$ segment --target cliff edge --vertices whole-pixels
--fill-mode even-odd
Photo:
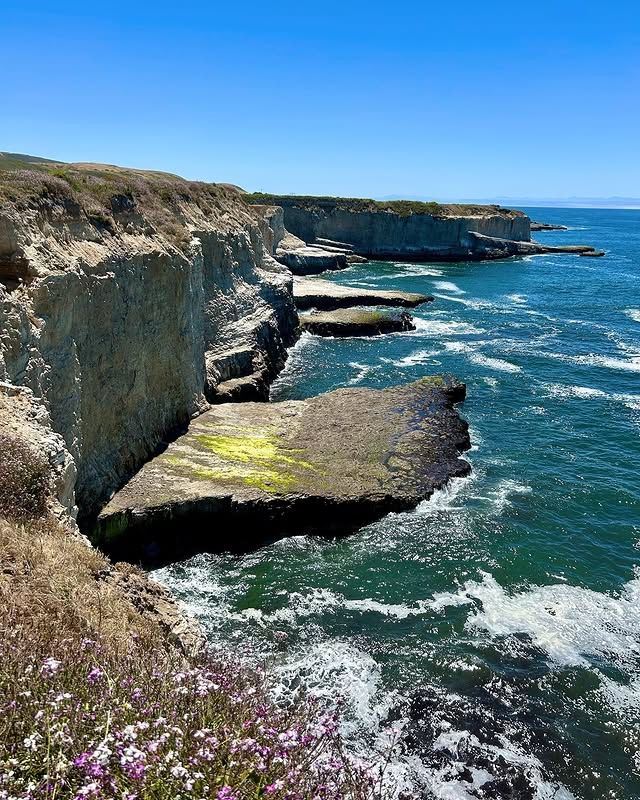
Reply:
[[[284,361],[297,326],[290,272],[272,257],[274,232],[262,210],[247,206],[232,189],[213,184],[189,182],[171,175],[99,165],[20,161],[3,158],[0,171],[0,379],[10,388],[19,384],[30,392],[30,403],[41,406],[43,423],[61,436],[76,472],[75,497],[82,514],[90,514],[168,439],[220,396],[266,398],[268,383]],[[59,500],[71,511],[68,486]]]

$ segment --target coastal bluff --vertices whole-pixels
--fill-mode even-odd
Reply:
[[[579,255],[602,255],[594,247],[586,245],[550,246],[531,241],[531,221],[524,212],[495,205],[451,204],[402,200],[380,201],[368,199],[243,193],[242,198],[249,204],[272,206],[283,209],[283,228],[294,241],[290,246],[285,238],[276,256],[297,275],[308,275],[331,269],[341,269],[360,259],[419,261],[469,261],[503,259],[514,256],[550,253],[571,253]]]
[[[189,431],[143,467],[103,509],[92,536],[99,546],[115,557],[149,562],[170,560],[200,551],[243,550],[288,532],[329,534],[346,533],[389,512],[411,509],[454,476],[466,475],[471,467],[458,455],[470,446],[468,426],[453,407],[465,397],[465,385],[452,379],[433,377],[381,390],[358,388],[340,389],[302,401],[230,404],[213,407],[191,423]]]
[[[329,241],[346,244],[356,255],[377,260],[456,260],[485,257],[485,249],[471,234],[475,233],[516,242],[530,242],[530,219],[522,212],[505,209],[498,206],[466,205],[449,205],[408,201],[379,201],[351,198],[304,197],[275,195],[250,195],[244,197],[250,202],[269,203],[283,208],[285,229],[306,243]]]
[[[254,399],[267,399],[269,383],[285,363],[287,348],[296,340],[298,323],[290,271],[272,257],[274,232],[261,210],[243,203],[235,191],[221,185],[192,182],[167,174],[92,164],[65,164],[5,155],[0,162],[0,393],[25,393],[43,421],[65,444],[52,451],[52,465],[64,485],[58,500],[70,515],[90,516],[155,452],[213,403],[239,392]]]

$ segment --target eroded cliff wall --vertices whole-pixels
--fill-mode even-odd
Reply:
[[[351,244],[357,253],[369,257],[418,257],[436,255],[458,258],[475,249],[475,240],[468,235],[470,231],[497,238],[528,242],[530,238],[528,217],[494,214],[454,217],[439,217],[426,214],[399,215],[392,212],[366,211],[351,211],[339,208],[327,209],[287,206],[284,210],[285,225],[291,232],[307,241],[313,241],[319,238],[330,239]]]
[[[0,203],[0,381],[30,389],[34,402],[41,403],[52,430],[61,436],[77,471],[74,494],[82,513],[91,513],[165,441],[212,401],[223,383],[251,376],[256,391],[262,391],[283,360],[297,324],[289,272],[271,257],[273,233],[262,211],[246,207],[233,192],[222,188],[151,180],[137,174],[129,192],[121,177],[88,176],[100,182],[108,206],[94,207],[94,186],[85,187],[83,174],[79,187],[70,178],[6,177]],[[69,496],[60,499],[69,507]]]
[[[357,254],[371,258],[400,258],[407,259],[436,258],[456,260],[462,258],[485,257],[483,242],[472,235],[476,233],[492,238],[520,242],[530,242],[530,219],[524,214],[495,206],[449,206],[404,202],[379,203],[375,201],[322,198],[298,198],[294,196],[270,196],[272,202],[282,206],[284,211],[284,224],[287,230],[306,242],[329,240],[351,245]]]

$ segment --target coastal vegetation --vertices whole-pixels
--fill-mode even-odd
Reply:
[[[292,206],[307,208],[339,209],[355,212],[391,212],[400,216],[409,216],[415,214],[428,214],[432,216],[443,217],[462,215],[486,215],[492,212],[498,212],[515,216],[523,216],[522,212],[508,210],[496,205],[458,204],[445,204],[434,201],[400,200],[376,200],[368,198],[355,198],[324,196],[281,195],[259,192],[241,194],[242,198],[249,204]]]
[[[103,798],[123,800],[173,800],[204,797],[219,800],[279,800],[334,799],[375,800],[382,797],[382,768],[355,762],[344,753],[337,710],[328,710],[302,692],[292,694],[284,705],[271,698],[268,670],[245,668],[228,656],[206,651],[188,652],[170,640],[144,604],[138,608],[121,588],[122,582],[135,578],[142,584],[148,582],[142,573],[129,565],[113,565],[78,535],[42,510],[40,493],[34,496],[32,477],[41,476],[41,465],[28,448],[14,443],[3,477],[15,488],[11,499],[5,492],[0,523],[0,781],[0,798],[25,800]],[[25,492],[18,490],[26,476]]]
[[[0,210],[3,206],[20,211],[40,210],[52,215],[63,213],[79,219],[84,219],[103,233],[115,235],[122,229],[152,233],[156,230],[179,248],[184,248],[190,240],[183,208],[185,204],[194,204],[205,214],[215,216],[224,210],[230,190],[219,184],[184,180],[178,176],[161,172],[132,169],[100,164],[66,164],[10,154],[0,154]]]

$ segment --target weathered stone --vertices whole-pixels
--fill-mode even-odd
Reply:
[[[434,300],[432,296],[415,293],[390,290],[375,290],[346,286],[320,279],[316,279],[297,277],[294,281],[293,292],[296,305],[299,310],[305,310],[313,308],[328,310],[358,306],[385,305],[389,306],[414,307]]]
[[[28,262],[29,281],[18,287],[0,275],[0,381],[28,387],[47,411],[51,429],[61,435],[77,470],[76,499],[82,514],[93,512],[168,438],[185,427],[192,417],[223,396],[254,392],[253,397],[266,397],[268,384],[283,363],[298,326],[293,302],[291,273],[272,257],[271,249],[281,233],[282,211],[247,206],[235,192],[212,188],[217,205],[202,208],[185,183],[176,179],[176,193],[186,199],[162,209],[185,237],[180,248],[171,236],[172,227],[158,228],[158,217],[149,218],[141,200],[137,210],[117,196],[110,230],[93,221],[90,208],[70,204],[54,193],[21,209],[3,195],[0,204],[0,260],[16,263]],[[148,183],[149,197],[156,197],[153,180],[138,172],[134,181]],[[247,379],[245,387],[219,384]],[[73,492],[67,510],[73,511]]]
[[[142,468],[102,511],[92,537],[97,544],[115,557],[154,562],[199,551],[243,550],[290,531],[327,534],[347,532],[386,513],[412,508],[455,475],[465,475],[471,468],[458,454],[469,446],[468,427],[452,406],[464,398],[465,386],[450,379],[435,377],[383,390],[341,389],[303,401],[217,405],[192,422],[188,432]]]
[[[492,237],[477,233],[470,233],[471,238],[475,241],[474,248],[476,253],[481,253],[483,257],[489,260],[524,255],[557,254],[568,254],[592,256],[605,254],[601,251],[597,251],[593,246],[585,245],[546,245],[531,241],[517,241]]]
[[[396,332],[415,330],[415,325],[410,314],[404,311],[398,312],[390,311],[355,309],[339,309],[331,312],[313,312],[300,315],[300,323],[301,329],[315,335],[343,337],[356,336],[372,336]]]
[[[167,589],[127,563],[121,563],[97,573],[96,580],[108,584],[129,601],[135,610],[142,614],[151,623],[157,625],[171,643],[175,644],[188,656],[196,656],[206,645],[206,636],[196,621],[187,616],[182,608]]]
[[[283,207],[283,226],[306,242],[328,243],[340,247],[344,242],[354,255],[380,260],[427,261],[451,261],[503,259],[516,255],[550,253],[580,253],[594,249],[585,247],[549,247],[531,241],[531,225],[529,217],[522,212],[493,205],[442,205],[402,201],[385,203],[362,199],[285,196],[271,195],[271,201]],[[538,229],[550,229],[544,225]]]
[[[531,232],[544,231],[566,230],[570,229],[567,226],[559,224],[545,223],[531,221],[530,226]]]
[[[293,274],[300,275],[316,274],[330,270],[337,270],[346,268],[348,264],[347,257],[344,253],[333,252],[320,247],[306,246],[295,250],[289,251],[279,248],[276,255],[278,261],[289,268]]]

